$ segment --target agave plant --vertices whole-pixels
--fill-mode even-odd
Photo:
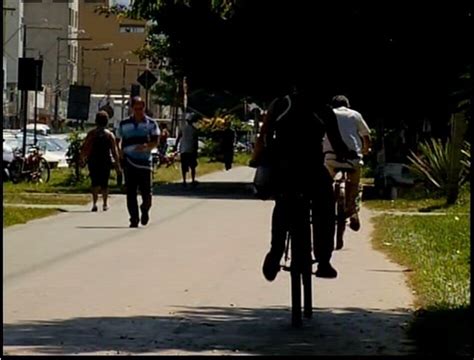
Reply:
[[[471,145],[470,143],[466,141],[464,144],[464,147],[461,152],[462,154],[463,159],[461,160],[461,164],[464,166],[467,176],[470,176],[471,160]]]
[[[448,196],[453,180],[457,188],[467,181],[469,175],[470,161],[470,144],[466,141],[462,150],[462,160],[459,160],[457,163],[452,161],[454,149],[452,144],[449,139],[444,143],[439,139],[430,139],[430,140],[420,144],[420,151],[422,153],[418,155],[411,151],[411,156],[407,156],[411,163],[410,168],[413,172],[426,178],[436,187],[441,190]],[[454,201],[449,198],[448,203]]]

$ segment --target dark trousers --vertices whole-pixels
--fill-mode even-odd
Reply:
[[[310,217],[310,209],[312,213],[313,239],[313,249],[315,257],[321,262],[329,262],[331,258],[334,247],[335,225],[335,202],[331,177],[327,172],[323,172],[319,177],[319,181],[315,182],[312,190],[303,196],[288,192],[279,195],[275,197],[275,205],[272,218],[272,238],[271,243],[272,249],[277,255],[283,255],[287,233],[289,231],[293,242],[297,241],[301,243],[305,243],[305,239],[311,238]]]
[[[142,199],[142,203],[141,208],[142,212],[148,212],[152,204],[152,174],[151,170],[138,168],[126,163],[124,167],[125,181],[127,200],[127,206],[131,222],[139,222],[139,211],[137,197],[139,189]]]

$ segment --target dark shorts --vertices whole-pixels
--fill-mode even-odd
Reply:
[[[88,165],[91,182],[92,187],[108,188],[108,184],[110,176],[111,170],[111,164],[93,164],[89,163]]]
[[[182,153],[180,156],[182,169],[187,172],[189,168],[193,169],[197,167],[197,153]]]

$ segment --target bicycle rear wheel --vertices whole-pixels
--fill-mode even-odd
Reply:
[[[342,249],[344,245],[344,240],[343,238],[345,230],[346,225],[345,210],[345,193],[344,188],[337,183],[335,186],[336,208],[336,250]]]
[[[302,327],[302,319],[301,296],[301,273],[296,269],[292,268],[291,273],[291,290],[292,312],[292,327]]]
[[[47,183],[50,179],[50,167],[46,159],[42,158],[41,158],[38,165],[38,170],[39,176],[38,178],[39,182],[43,183]]]
[[[311,318],[312,316],[312,275],[311,266],[310,264],[308,269],[308,265],[302,274],[303,292],[304,314],[305,319],[306,318]]]

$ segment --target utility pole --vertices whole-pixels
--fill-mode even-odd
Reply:
[[[24,158],[26,155],[27,133],[27,116],[28,118],[27,112],[28,98],[27,100],[28,95],[28,91],[26,90],[22,90],[21,101],[21,106],[23,118],[23,140],[22,153]],[[23,46],[22,57],[26,59],[26,53],[27,43],[26,45],[27,37],[27,25],[23,23]]]

